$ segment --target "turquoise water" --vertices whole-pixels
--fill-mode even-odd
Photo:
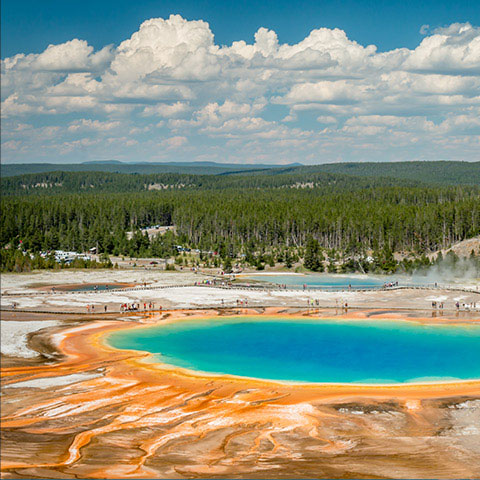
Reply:
[[[266,379],[305,382],[348,383],[401,383],[405,382],[480,378],[480,326],[423,325],[411,322],[387,321],[352,321],[285,319],[261,317],[251,318],[230,318],[182,321],[148,328],[114,332],[108,338],[108,343],[116,348],[140,350],[154,353],[157,360],[176,366],[207,372],[228,374]]]
[[[404,285],[407,279],[400,279],[397,277],[380,277],[365,275],[338,275],[318,274],[296,275],[285,275],[279,274],[277,275],[252,275],[239,277],[239,281],[252,280],[280,284],[285,284],[289,287],[300,288],[305,284],[310,288],[320,288],[345,289],[351,286],[354,288],[363,288],[368,289],[382,287],[385,283],[390,282],[399,281],[399,285]]]

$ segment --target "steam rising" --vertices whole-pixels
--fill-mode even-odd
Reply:
[[[413,273],[413,277],[425,283],[434,283],[443,284],[453,282],[470,281],[474,280],[476,284],[480,282],[480,257],[472,254],[470,257],[458,257],[452,250],[443,257],[440,253],[431,266],[419,268]]]

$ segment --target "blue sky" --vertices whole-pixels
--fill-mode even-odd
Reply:
[[[310,31],[317,27],[340,28],[345,30],[350,38],[362,44],[376,44],[381,51],[401,47],[414,48],[422,38],[420,31],[421,26],[427,24],[434,28],[456,23],[468,22],[480,25],[480,5],[478,1],[426,0],[341,0],[295,1],[281,0],[259,1],[152,0],[144,1],[118,0],[112,1],[84,0],[80,3],[62,0],[30,1],[2,0],[2,58],[23,52],[40,53],[51,43],[61,43],[76,37],[87,40],[90,45],[100,48],[110,43],[119,43],[134,32],[146,18],[167,17],[172,13],[177,13],[190,20],[203,19],[209,23],[218,44],[224,45],[236,40],[252,40],[255,32],[261,27],[266,27],[277,32],[281,42],[295,43],[307,36]]]
[[[309,1],[291,2],[125,1],[105,2],[22,1],[2,1],[2,159],[8,162],[72,162],[113,158],[126,161],[214,160],[241,163],[318,163],[338,161],[449,160],[479,160],[480,109],[480,3],[473,1]]]

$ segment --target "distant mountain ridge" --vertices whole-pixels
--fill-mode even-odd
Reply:
[[[256,170],[267,170],[275,168],[294,168],[303,165],[298,163],[293,163],[288,165],[246,164],[236,164],[209,162],[160,162],[156,163],[146,162],[139,162],[129,163],[116,160],[99,160],[73,164],[38,163],[20,164],[2,164],[0,167],[0,173],[2,177],[9,177],[23,174],[38,173],[43,173],[56,171],[75,172],[88,172],[95,171],[115,173],[143,174],[172,173],[176,173],[204,175],[214,175],[231,172],[244,172]]]
[[[91,161],[81,162],[80,165],[91,164],[120,164],[133,165],[170,166],[205,166],[222,167],[236,169],[245,167],[249,169],[254,168],[287,168],[301,166],[305,166],[302,163],[296,162],[284,165],[274,164],[241,164],[223,163],[211,161],[201,161],[179,162],[169,161],[171,162],[124,162],[116,160],[95,160]]]
[[[87,164],[87,165],[94,164],[92,165],[99,164],[122,164],[123,162],[116,160],[95,160],[93,161],[89,161],[81,162],[80,164],[84,165]]]

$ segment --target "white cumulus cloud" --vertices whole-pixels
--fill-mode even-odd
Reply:
[[[437,29],[424,25],[421,29],[423,38],[415,49],[399,48],[379,53],[375,45],[362,45],[350,39],[344,30],[318,27],[296,44],[281,43],[275,31],[262,27],[255,33],[253,42],[238,40],[229,45],[218,45],[208,23],[202,20],[189,21],[177,14],[166,18],[149,18],[130,36],[115,46],[107,46],[96,51],[84,40],[75,38],[62,44],[50,45],[40,54],[23,53],[2,60],[2,98],[3,136],[9,140],[3,147],[7,161],[29,160],[29,155],[62,155],[71,159],[81,159],[86,150],[103,158],[115,154],[122,158],[122,146],[129,146],[129,158],[137,151],[142,159],[158,158],[158,144],[167,151],[174,149],[177,159],[182,151],[188,159],[211,158],[240,161],[239,152],[249,161],[333,161],[341,157],[346,160],[440,158],[447,153],[451,158],[478,160],[480,88],[480,28],[468,23],[456,23]],[[456,149],[445,147],[445,134]],[[22,130],[15,126],[28,122],[31,127]],[[99,134],[108,131],[109,141]],[[130,134],[121,133],[123,125]],[[51,129],[42,130],[46,122]]]

